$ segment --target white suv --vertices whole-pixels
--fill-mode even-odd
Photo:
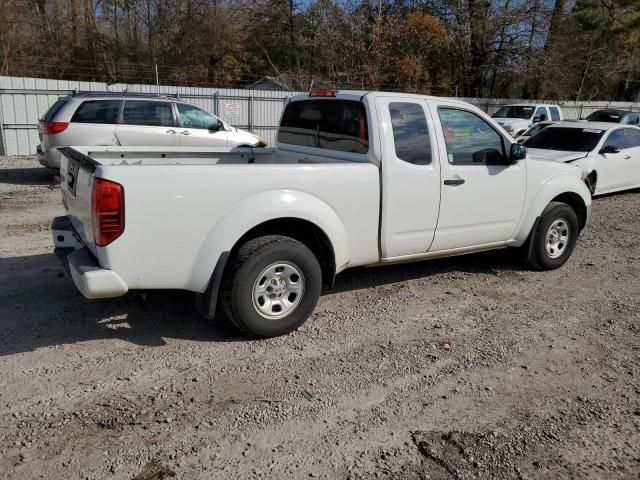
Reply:
[[[38,160],[43,166],[56,170],[60,168],[60,154],[57,147],[73,145],[98,146],[118,146],[214,147],[233,149],[237,147],[263,147],[267,144],[262,138],[252,133],[230,126],[214,115],[195,105],[167,97],[131,94],[79,93],[58,100],[48,110],[39,125],[40,144],[37,149]]]
[[[532,104],[515,104],[502,106],[499,110],[495,112],[492,116],[511,136],[516,137],[520,135],[534,124],[543,121],[559,121],[563,120],[562,110],[558,105],[540,104],[530,103]]]

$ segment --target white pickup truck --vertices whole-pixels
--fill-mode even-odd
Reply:
[[[313,311],[323,286],[332,284],[337,273],[351,267],[421,260],[507,247],[520,247],[527,261],[537,269],[554,269],[564,264],[572,253],[579,234],[590,218],[591,197],[578,168],[569,164],[525,158],[527,152],[485,113],[464,102],[423,96],[391,93],[323,90],[291,97],[284,110],[275,148],[224,152],[206,149],[107,147],[63,147],[61,173],[62,195],[68,216],[55,218],[52,227],[55,246],[78,289],[88,298],[118,297],[134,289],[182,289],[195,292],[198,312],[211,319],[221,311],[243,332],[256,336],[282,335],[300,326]]]

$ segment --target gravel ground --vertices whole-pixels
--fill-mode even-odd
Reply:
[[[190,294],[159,292],[91,303],[80,296],[54,259],[48,227],[53,216],[62,212],[59,189],[33,159],[0,158],[0,470],[2,478],[90,479],[345,478],[639,478],[640,472],[640,195],[638,191],[595,199],[593,222],[579,240],[574,256],[564,268],[551,272],[529,272],[503,252],[373,269],[357,269],[340,275],[335,289],[323,295],[313,316],[300,330],[282,338],[252,341],[239,336],[224,323],[203,321],[194,313]]]

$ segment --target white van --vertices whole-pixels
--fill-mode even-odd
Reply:
[[[263,147],[267,144],[262,138],[250,132],[235,128],[198,106],[169,97],[141,94],[83,92],[59,99],[49,109],[39,124],[40,144],[37,149],[37,158],[43,166],[56,170],[60,169],[60,154],[57,147],[81,144],[91,146],[207,147],[222,148],[231,150],[238,147]]]

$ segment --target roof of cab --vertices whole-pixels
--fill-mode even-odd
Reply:
[[[532,102],[530,103],[512,103],[501,105],[499,106],[501,107],[522,106],[527,107],[546,106],[550,106],[557,107],[560,105],[549,103],[536,102]]]
[[[563,121],[550,126],[547,128],[575,128],[588,129],[605,130],[605,131],[624,127],[639,128],[631,125],[623,125],[616,123],[609,122],[573,121]]]
[[[433,100],[443,100],[447,102],[461,105],[461,106],[478,108],[477,106],[465,101],[453,98],[445,97],[438,97],[425,95],[397,92],[346,90],[322,89],[322,90],[335,91],[335,96],[311,96],[310,92],[297,94],[290,97],[290,101],[299,101],[313,99],[336,99],[355,100],[360,101],[363,97],[374,98],[383,97],[402,98],[404,99],[409,98]]]

